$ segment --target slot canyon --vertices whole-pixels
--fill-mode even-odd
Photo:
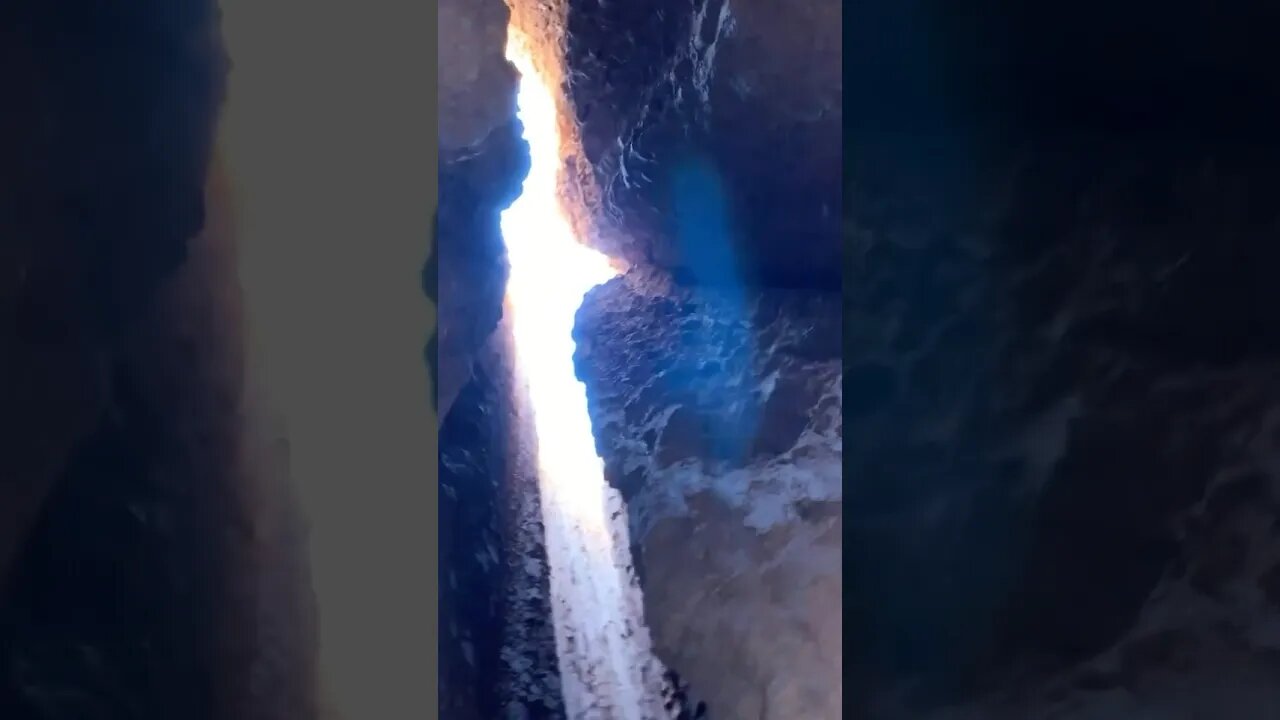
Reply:
[[[164,0],[121,3],[19,1],[0,5],[0,318],[0,719],[9,720],[339,720],[432,717],[436,620],[434,487],[436,429],[425,350],[436,320],[426,270],[435,190],[434,115],[429,80],[408,93],[434,61],[434,46],[419,40],[419,9],[398,3],[314,4],[223,0]],[[335,52],[335,38],[361,51]]]
[[[441,192],[437,234],[440,288],[441,716],[453,718],[579,718],[583,720],[658,720],[662,718],[837,718],[842,706],[840,246],[841,5],[831,0],[789,5],[771,0],[628,3],[445,1],[440,7]]]
[[[581,241],[626,265],[622,275],[587,292],[575,319],[575,374],[584,384],[606,481],[622,495],[652,651],[717,718],[857,718],[962,720],[1267,718],[1276,714],[1277,603],[1276,334],[1266,314],[1280,297],[1269,276],[1277,258],[1275,83],[1262,50],[1274,13],[1236,7],[1213,14],[1191,2],[1119,10],[1097,1],[1052,9],[999,3],[634,3],[572,1],[531,6],[441,6],[441,108],[464,128],[452,145],[441,126],[441,414],[442,550],[442,712],[458,717],[560,717],[572,682],[558,676],[554,571],[549,571],[538,482],[510,458],[511,443],[529,445],[517,366],[501,278],[522,271],[504,256],[502,212],[519,201],[528,164],[515,99],[521,78],[502,60],[507,26],[536,39],[541,80],[560,93],[562,177],[558,192]],[[845,175],[840,199],[830,195],[837,166]]]
[[[660,720],[1270,720],[1280,713],[1280,331],[1270,314],[1280,303],[1280,155],[1274,9],[1175,2],[1146,4],[796,0],[439,0],[436,47],[412,3],[280,4],[254,0],[0,1],[0,676],[0,720]]]

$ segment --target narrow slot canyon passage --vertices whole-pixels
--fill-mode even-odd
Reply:
[[[259,0],[10,0],[0,3],[0,581],[0,720],[1048,720],[1274,720],[1280,717],[1280,380],[1280,160],[1277,3],[1011,3],[1000,0],[843,3],[838,0],[438,0],[435,45],[415,3],[278,3]],[[438,49],[437,86],[422,76]]]
[[[556,195],[560,140],[553,96],[534,67],[525,39],[513,30],[508,40],[507,56],[520,73],[518,112],[532,160],[519,198],[502,215],[501,226],[511,268],[506,290],[519,388],[530,406],[546,549],[556,646],[567,717],[588,720],[652,720],[661,716],[659,672],[650,651],[638,588],[629,566],[625,509],[618,493],[605,482],[589,418],[584,385],[574,376],[572,323],[587,291],[619,274],[604,255],[578,242]]]
[[[440,5],[441,193],[437,231],[440,253],[441,715],[460,720],[796,720],[834,720],[841,711],[841,389],[838,227],[830,210],[839,204],[839,4],[827,0],[792,17],[766,1],[624,4],[448,0]],[[767,98],[785,88],[801,119],[777,115]],[[762,42],[780,68],[761,77]],[[784,19],[804,29],[778,35]]]

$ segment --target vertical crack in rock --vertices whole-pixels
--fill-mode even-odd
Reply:
[[[648,720],[662,716],[660,667],[653,658],[630,563],[626,561],[627,530],[620,499],[604,482],[601,461],[596,455],[584,390],[573,374],[573,317],[587,289],[617,274],[605,257],[578,242],[557,197],[562,144],[554,94],[536,67],[527,36],[513,36],[508,55],[521,71],[520,116],[531,149],[532,165],[520,196],[503,215],[502,228],[512,268],[507,290],[516,385],[518,412],[528,417],[528,432],[517,440],[521,463],[536,477],[545,538],[557,652],[567,717],[589,720]]]
[[[842,381],[839,341],[839,236],[836,217],[839,187],[840,5],[826,0],[798,5],[767,0],[672,0],[655,4],[572,2],[513,5],[512,22],[535,45],[533,63],[551,82],[564,141],[551,165],[561,182],[545,205],[563,204],[581,241],[644,270],[592,293],[579,315],[577,371],[589,386],[591,419],[612,489],[567,491],[542,472],[540,500],[567,713],[593,716],[640,712],[644,718],[712,713],[716,717],[836,717],[840,702],[839,518]],[[663,707],[589,707],[585,699],[625,697],[604,686],[610,676],[624,682],[639,660],[629,645],[643,632],[640,604],[656,617],[651,640],[660,659],[640,682]],[[553,295],[571,280],[546,228],[521,260],[507,237],[512,297],[521,281]],[[543,327],[544,335],[525,334],[517,302],[506,310],[521,347],[544,351],[569,339],[569,325]],[[538,432],[542,460],[574,436],[589,434],[566,424]],[[637,622],[613,628],[587,609],[593,606]],[[566,515],[588,499],[600,520]],[[596,574],[608,565],[622,571],[616,588]],[[872,405],[895,397],[892,386],[867,394]],[[610,301],[616,285],[647,299]],[[594,297],[612,309],[603,319],[591,309]],[[633,576],[658,595],[640,597]],[[574,386],[549,406],[578,398]],[[540,377],[526,376],[535,395]],[[600,536],[584,542],[583,528]]]
[[[444,0],[438,11],[440,129],[439,196],[434,228],[436,253],[424,274],[424,282],[435,283],[439,299],[437,332],[427,349],[437,364],[436,399],[440,421],[440,713],[448,718],[483,720],[502,717],[556,718],[561,716],[544,576],[525,573],[524,559],[541,555],[541,540],[530,541],[528,488],[512,477],[507,449],[517,428],[510,416],[510,367],[496,344],[508,269],[499,223],[501,211],[519,194],[520,184],[528,170],[529,156],[516,115],[516,73],[504,56],[511,11],[501,0]]]
[[[522,717],[534,720],[563,718],[541,518],[535,475],[529,470],[527,457],[520,456],[521,436],[528,431],[514,401],[509,349],[502,328],[478,359],[476,370],[441,431],[441,542],[447,553],[441,558],[441,684],[450,691],[441,695],[441,711],[458,718]]]

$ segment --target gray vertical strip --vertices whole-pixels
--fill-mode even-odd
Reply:
[[[322,720],[420,720],[437,715],[438,513],[437,427],[431,379],[434,356],[424,358],[436,326],[435,294],[427,280],[438,183],[436,5],[384,0],[332,3],[220,0],[229,35],[236,117],[228,129],[234,141],[247,293],[258,336],[253,355],[264,366],[253,374],[265,384],[287,434],[288,472],[306,517],[308,562],[316,609]]]
[[[424,292],[432,305],[439,308],[438,252],[437,248],[438,228],[438,212],[433,212],[430,233],[428,240],[428,258],[423,270],[422,282]],[[433,324],[428,330],[429,336],[425,350],[425,357],[431,382],[430,400],[433,411],[439,424],[439,371],[438,326]]]
[[[426,354],[429,379],[430,417],[434,427],[430,428],[432,455],[424,481],[428,503],[427,514],[430,519],[429,541],[423,552],[427,560],[424,564],[425,580],[430,586],[430,607],[425,609],[432,632],[428,667],[424,681],[427,688],[427,717],[439,718],[439,557],[440,553],[438,432],[440,421],[438,406],[439,355],[438,350],[438,319],[439,297],[437,236],[439,187],[439,103],[438,80],[439,73],[438,2],[427,4],[406,3],[430,9],[430,19],[421,30],[423,39],[421,43],[427,62],[421,73],[427,108],[427,118],[423,135],[429,149],[422,167],[427,177],[426,200],[429,205],[422,217],[430,217],[430,226],[423,235],[428,237],[427,259],[423,273],[423,286],[429,301]]]
[[[423,479],[429,504],[430,529],[428,544],[423,550],[428,562],[424,563],[425,580],[431,587],[428,620],[432,631],[429,661],[426,678],[428,708],[426,717],[439,718],[439,564],[440,560],[438,431],[440,422],[438,397],[439,379],[438,324],[439,295],[437,238],[439,187],[438,169],[439,165],[439,95],[438,90],[439,56],[437,23],[438,3],[427,4],[415,4],[421,7],[429,7],[431,16],[427,26],[422,28],[423,42],[427,63],[422,72],[428,108],[424,137],[430,149],[423,167],[427,176],[427,201],[429,207],[423,218],[430,216],[430,226],[424,235],[428,238],[427,259],[423,273],[423,286],[430,305],[427,332],[426,357],[429,379],[430,417],[434,426],[430,428],[432,457]]]

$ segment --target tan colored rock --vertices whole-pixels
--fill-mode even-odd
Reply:
[[[645,570],[645,611],[657,653],[689,682],[695,696],[706,701],[716,717],[831,720],[842,716],[842,644],[841,503],[826,504],[810,519],[787,522],[760,534],[747,527],[743,513],[732,509],[706,493],[690,500],[691,515],[660,521],[642,543]]]
[[[440,178],[439,208],[436,217],[436,259],[426,272],[437,274],[436,296],[439,304],[438,335],[427,351],[438,358],[437,412],[443,418],[469,376],[477,352],[497,322],[505,283],[505,258],[497,222],[498,214],[517,193],[526,170],[526,151],[514,126],[517,73],[504,57],[510,11],[501,0],[444,0],[438,8],[439,71],[438,75]]]
[[[839,306],[829,293],[751,289],[744,297],[722,289],[680,287],[660,274],[634,271],[589,293],[578,318],[578,371],[584,380],[607,476],[628,498],[632,540],[644,593],[645,613],[658,657],[690,684],[690,698],[705,701],[712,717],[825,720],[840,717],[842,698],[842,605],[841,372],[838,339]]]
[[[439,137],[442,153],[476,144],[494,129],[509,121],[512,115],[517,74],[504,57],[507,29],[510,12],[502,0],[443,0],[438,5],[439,81]]]

